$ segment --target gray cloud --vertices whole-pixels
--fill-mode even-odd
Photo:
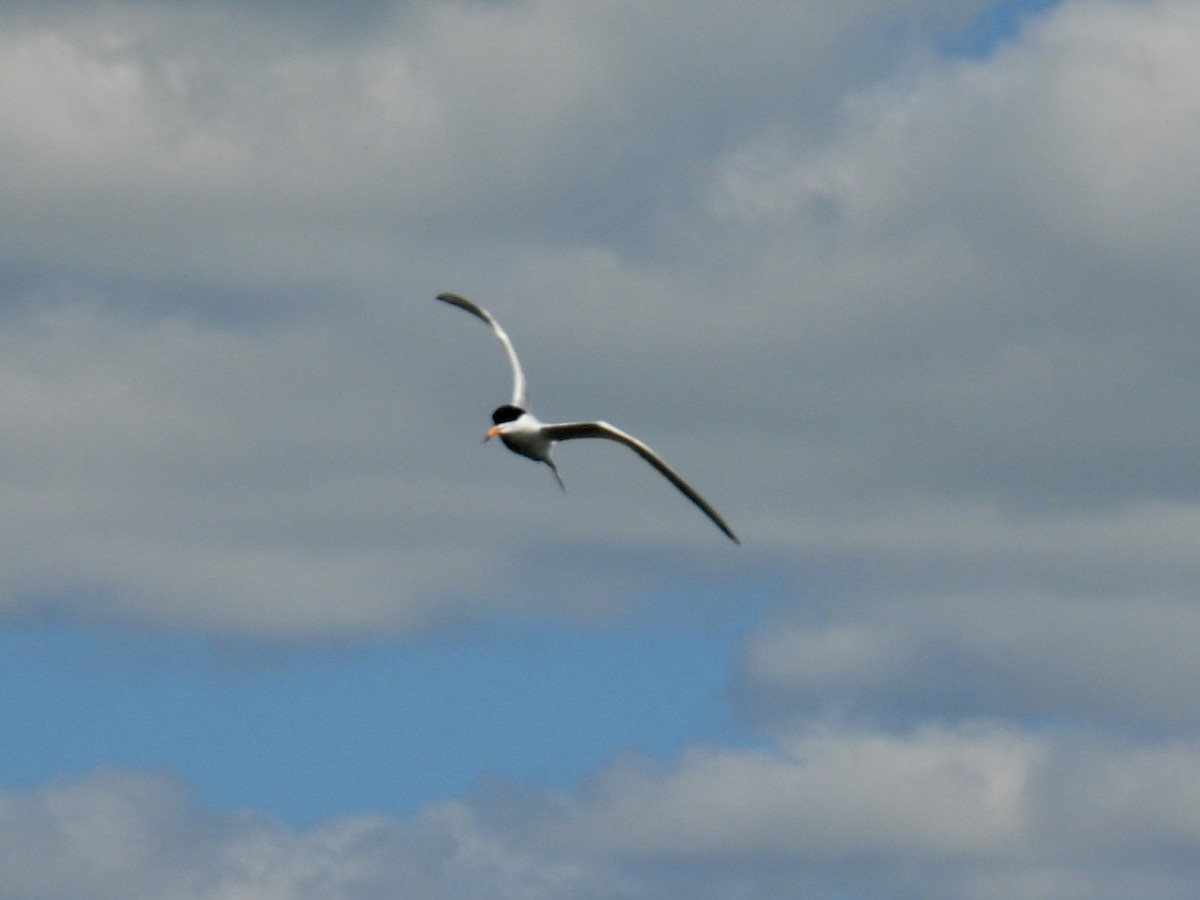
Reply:
[[[784,329],[800,337],[791,362],[802,412],[818,417],[837,488],[941,492],[1027,506],[1125,503],[1135,498],[1195,497],[1189,463],[1199,437],[1186,410],[1195,403],[1195,370],[1183,335],[1196,330],[1194,224],[1180,208],[1196,191],[1194,171],[1180,160],[1200,141],[1193,109],[1197,69],[1179,41],[1177,28],[1195,27],[1194,12],[1168,3],[1169,17],[1140,16],[1121,4],[1073,4],[993,59],[939,69],[902,88],[892,86],[849,103],[845,136],[816,152],[797,154],[776,143],[734,154],[713,196],[712,208],[730,223],[730,233],[773,242],[747,275],[755,296],[793,295],[797,301]]]
[[[95,13],[5,32],[6,134],[15,151],[4,160],[10,321],[64,354],[57,372],[8,371],[41,399],[21,438],[74,459],[64,497],[111,490],[110,513],[146,548],[163,541],[160,568],[194,573],[200,594],[229,591],[199,572],[221,569],[233,592],[207,608],[252,610],[266,592],[236,571],[305,571],[299,582],[372,598],[352,619],[367,622],[387,608],[426,609],[471,590],[440,567],[376,560],[377,547],[422,547],[442,527],[454,530],[466,573],[505,567],[507,530],[462,514],[485,505],[585,546],[601,535],[704,537],[703,524],[665,501],[632,528],[624,510],[654,480],[621,456],[570,447],[571,505],[534,493],[544,478],[464,442],[500,391],[504,363],[486,337],[431,308],[434,291],[455,288],[491,305],[517,338],[543,413],[602,415],[647,438],[777,561],[870,551],[872,523],[903,518],[917,497],[987,522],[991,509],[1050,522],[1089,509],[1105,531],[1135,504],[1194,500],[1195,371],[1184,335],[1194,332],[1192,236],[1181,198],[1194,194],[1187,85],[1195,66],[1176,36],[1194,24],[1189,7],[1166,3],[1157,18],[1125,5],[1069,5],[992,58],[926,67],[867,89],[887,69],[839,55],[890,17],[935,18],[942,6],[846,6],[805,20],[802,38],[826,49],[814,59],[782,52],[797,11],[768,5],[727,22],[639,7],[643,29],[620,29],[614,12],[493,5],[412,6],[367,41],[301,39],[212,6],[195,33],[192,13],[170,8],[95,25]],[[67,566],[60,585],[97,585],[129,597],[142,589],[116,551],[109,571]],[[688,99],[707,47],[727,58],[733,82],[709,74],[716,105]],[[114,481],[88,431],[112,422],[109,452],[131,471]],[[695,107],[712,121],[667,136],[661,129]],[[625,210],[598,232],[586,219],[609,198]],[[659,176],[687,186],[666,199],[643,183]],[[252,616],[302,625],[303,618],[259,606]],[[166,335],[171,349],[148,370],[145,358]],[[149,578],[144,591],[179,595],[179,588]],[[829,116],[791,101],[814,94]],[[158,470],[139,488],[134,463]],[[634,254],[621,234],[649,234]],[[230,504],[225,524],[202,511]],[[108,380],[117,394],[79,390]],[[152,541],[136,524],[158,517]],[[95,419],[70,409],[85,396]],[[435,604],[417,594],[445,585]]]
[[[647,178],[683,179],[742,126],[710,110],[705,128],[657,135],[664,109],[686,112],[680,93],[706,66],[696,53],[703,46],[758,61],[738,77],[798,81],[813,63],[782,52],[779,29],[795,23],[795,10],[767,5],[761,25],[738,17],[736,35],[701,19],[680,30],[668,6],[642,9],[646,30],[628,30],[609,15],[477,5],[411,7],[368,41],[320,41],[220,7],[61,7],[4,32],[4,200],[10,226],[0,266],[8,285],[10,450],[26,467],[11,473],[10,498],[31,517],[27,546],[13,548],[10,609],[86,607],[85,615],[278,636],[351,632],[373,622],[396,627],[472,607],[482,572],[501,577],[515,553],[484,536],[517,532],[492,517],[470,538],[476,509],[511,510],[579,547],[561,578],[617,584],[586,562],[599,519],[569,511],[552,496],[523,499],[520,468],[509,481],[486,474],[505,470],[448,429],[456,408],[486,413],[503,370],[494,346],[433,309],[432,294],[446,286],[480,295],[512,324],[535,377],[534,396],[551,405],[555,374],[564,400],[638,426],[688,476],[716,485],[701,443],[690,460],[663,441],[705,398],[694,395],[697,328],[667,347],[661,337],[678,320],[658,293],[678,307],[678,272],[626,265],[619,240],[601,245],[585,211],[619,197],[622,221],[654,230],[657,194],[643,190]],[[646,367],[661,354],[680,374],[663,391],[689,387],[665,422],[659,404],[612,404],[645,378],[619,359],[623,342]],[[620,529],[630,541],[672,531],[684,510],[664,505]],[[870,7],[811,20],[814,47],[870,18]],[[629,496],[597,488],[577,505],[621,524]],[[620,156],[636,145],[640,181],[631,181]],[[429,548],[447,526],[454,530],[456,551]],[[685,136],[695,144],[677,166],[666,165]],[[607,476],[583,468],[573,491]],[[603,386],[578,361],[613,375]],[[515,294],[539,298],[527,305],[502,302]],[[621,34],[637,45],[618,55]],[[556,575],[541,580],[552,597]]]
[[[834,713],[854,717],[912,722],[997,715],[1027,721],[1087,722],[1104,729],[1192,733],[1199,712],[1188,688],[1199,674],[1192,649],[1199,624],[1191,597],[1121,597],[1103,600],[1057,596],[1025,597],[1008,592],[937,598],[888,597],[871,610],[859,609],[846,620],[824,625],[772,626],[752,645],[747,660],[745,694],[748,706],[764,722],[793,721],[797,716]]]

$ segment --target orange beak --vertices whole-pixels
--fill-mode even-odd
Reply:
[[[498,436],[500,433],[500,426],[495,425],[488,429],[484,438],[484,443],[488,442],[492,438]]]

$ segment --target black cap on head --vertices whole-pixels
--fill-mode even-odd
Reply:
[[[497,408],[492,414],[493,424],[498,425],[511,422],[523,415],[525,411],[518,407],[510,404],[506,404]]]

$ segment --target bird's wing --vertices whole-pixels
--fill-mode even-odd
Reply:
[[[637,439],[606,422],[604,421],[549,424],[543,426],[544,435],[554,442],[582,438],[602,438],[619,442],[630,448],[656,469],[701,510],[705,513],[716,526],[735,543],[740,544],[739,540],[714,508],[646,445]]]
[[[438,294],[437,299],[467,311],[483,321],[490,326],[505,348],[513,371],[514,384],[512,405],[527,411],[528,403],[526,381],[512,342],[497,321],[485,309],[458,295],[451,293]]]

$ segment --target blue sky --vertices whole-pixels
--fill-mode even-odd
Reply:
[[[493,778],[566,789],[622,751],[634,750],[669,760],[689,741],[751,741],[735,720],[729,693],[738,642],[766,605],[752,590],[738,594],[738,604],[693,590],[654,598],[648,615],[605,625],[518,621],[484,622],[451,636],[360,642],[325,650],[222,643],[189,636],[150,636],[56,627],[13,627],[4,634],[2,706],[8,730],[22,739],[9,741],[0,752],[8,786],[26,787],[57,777],[83,775],[100,762],[138,769],[170,769],[194,786],[204,802],[227,809],[255,808],[300,826],[363,809],[410,815],[426,804],[462,795]],[[683,602],[708,608],[684,617]]]
[[[1031,18],[1056,6],[1056,0],[1015,0],[1015,2],[1001,2],[977,5],[970,23],[965,27],[953,28],[940,48],[941,52],[951,56],[988,57],[1001,44],[1019,38],[1022,26]]]
[[[351,4],[4,3],[0,99],[0,416],[0,898],[730,897],[1013,898],[1195,897],[1200,877],[1200,604],[1197,245],[1200,195],[1200,7],[1189,0],[847,0],[839,4],[375,2]],[[514,338],[542,419],[604,418],[646,440],[725,515],[744,543],[736,548],[650,468],[618,445],[572,441],[555,454],[565,483],[481,437],[510,386],[503,350],[481,324],[433,299],[449,289],[489,307]]]

